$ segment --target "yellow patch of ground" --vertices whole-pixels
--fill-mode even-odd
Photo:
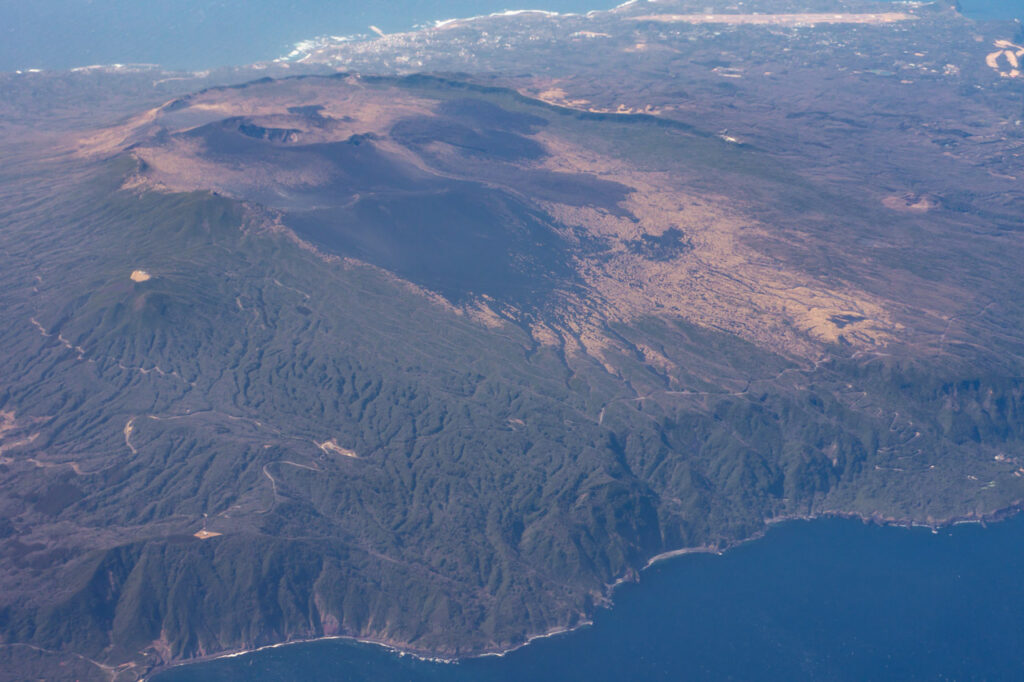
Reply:
[[[759,224],[723,190],[719,195],[696,192],[676,173],[641,168],[628,161],[597,153],[546,128],[534,136],[550,154],[543,163],[548,170],[589,174],[635,189],[621,204],[636,220],[592,208],[541,203],[563,225],[606,239],[613,249],[600,257],[581,255],[575,266],[587,287],[564,295],[565,304],[552,317],[532,325],[537,340],[563,346],[567,352],[591,354],[603,362],[602,351],[615,343],[606,332],[609,322],[627,322],[649,316],[680,318],[701,326],[725,331],[777,352],[808,357],[820,356],[823,344],[844,340],[858,347],[885,345],[899,329],[883,301],[851,286],[819,281],[750,245],[757,242],[786,240],[781,232]],[[357,133],[379,133],[376,147],[428,173],[452,175],[430,167],[431,158],[387,140],[387,131],[398,118],[432,114],[438,103],[414,98],[407,91],[367,84],[354,77],[331,85],[298,83],[203,93],[155,118],[175,133],[174,122],[199,120],[182,114],[190,107],[200,113],[205,108],[219,116],[247,116],[260,125],[300,129],[304,141],[339,141]],[[331,169],[310,164],[298,169],[248,162],[243,169],[216,162],[194,141],[142,141],[133,152],[149,166],[139,184],[176,190],[213,189],[226,194],[255,186],[282,188],[329,181]],[[671,228],[683,232],[690,247],[666,260],[646,258],[630,243],[663,234]],[[556,79],[534,85],[543,100],[562,106],[585,108],[590,102],[572,98]],[[490,326],[502,326],[506,311],[485,300],[457,311]],[[307,103],[321,105],[321,115],[334,120],[328,125],[288,114],[288,108]],[[315,443],[324,453],[355,458],[357,454],[333,439]],[[670,361],[654,348],[633,349],[653,365],[667,367]],[[407,287],[451,310],[451,303],[406,281]],[[651,106],[619,105],[618,113],[658,113]],[[250,222],[285,230],[266,215],[253,215]],[[343,259],[331,259],[345,267],[373,267]],[[131,448],[130,429],[125,430],[126,445]]]
[[[546,330],[556,334],[537,335],[538,341],[551,341],[552,335],[570,350],[569,336],[587,353],[601,358],[612,342],[602,330],[608,321],[626,322],[646,316],[678,317],[698,325],[729,332],[764,347],[793,356],[818,357],[824,343],[836,343],[840,338],[857,347],[885,345],[900,328],[887,310],[885,302],[852,286],[840,287],[824,283],[762,253],[750,245],[755,238],[779,239],[778,231],[759,225],[728,197],[693,193],[675,174],[640,169],[568,143],[545,131],[538,135],[551,155],[546,165],[552,170],[591,173],[636,189],[622,204],[638,221],[589,208],[554,204],[544,205],[561,223],[580,229],[615,245],[599,258],[582,258],[577,269],[588,286],[586,297],[569,304],[559,325],[549,323]],[[675,227],[688,238],[691,248],[671,260],[650,260],[630,250],[629,245],[646,235],[657,237]],[[652,366],[668,367],[669,361],[653,348],[636,348]]]
[[[130,279],[134,282],[139,283],[148,281],[152,278],[151,274],[144,270],[138,269],[131,272]]]
[[[210,531],[203,529],[194,534],[194,538],[195,537],[201,540],[205,540],[222,535],[222,533]]]
[[[842,339],[855,345],[873,345],[874,341],[873,330],[874,322],[869,319],[859,319],[862,312],[831,308],[813,308],[807,311],[801,308],[795,311],[799,325],[810,337],[829,343],[837,343]]]
[[[561,87],[556,84],[560,81],[553,81],[534,88],[520,90],[521,94],[557,106],[595,113],[638,114],[659,115],[676,107],[670,106],[656,107],[649,104],[630,106],[622,103],[615,108],[593,107],[591,101],[587,99],[573,96]]]
[[[0,438],[6,433],[13,430],[17,427],[17,423],[14,411],[0,411]]]
[[[986,65],[998,72],[1000,76],[1008,78],[1018,78],[1023,74],[1020,70],[1021,60],[1024,56],[1024,48],[1007,40],[995,40],[994,45],[998,50],[987,55],[985,59]],[[1004,66],[1001,62],[1006,62]]]
[[[915,213],[925,213],[935,207],[934,203],[926,197],[919,196],[914,194],[887,196],[882,201],[883,205],[893,210]]]
[[[490,328],[495,329],[503,327],[507,321],[495,312],[490,306],[487,301],[483,300],[468,304],[465,308],[465,312],[474,320]]]
[[[565,90],[554,86],[535,95],[538,99],[557,106],[562,106],[572,108],[586,108],[590,103],[588,100],[580,98],[571,98]]]
[[[161,111],[162,107],[149,110],[131,119],[126,124],[105,129],[77,141],[76,153],[83,156],[102,155],[119,152],[137,136],[150,129]]]
[[[336,439],[331,439],[326,441],[317,443],[318,447],[324,452],[328,454],[335,454],[353,458],[359,458],[355,451],[343,447],[337,443]]]
[[[245,117],[257,125],[293,129],[304,144],[344,141],[358,134],[374,133],[381,136],[376,145],[384,151],[416,164],[420,160],[407,149],[388,140],[386,133],[396,120],[404,118],[431,114],[437,104],[391,88],[367,87],[355,76],[325,87],[323,83],[309,84],[294,82],[286,88],[256,86],[233,92],[215,90],[194,95],[184,104],[169,105],[150,111],[144,123],[156,129],[163,128],[172,134],[185,132],[208,116],[210,121],[233,117]],[[232,189],[250,186],[276,187],[282,190],[324,184],[332,178],[330,163],[309,163],[297,168],[285,168],[280,165],[250,161],[240,168],[209,160],[203,147],[197,142],[173,137],[162,143],[141,135],[142,124],[136,124],[131,131],[109,131],[92,136],[127,143],[140,135],[144,138],[131,152],[148,166],[145,174],[128,179],[127,188],[145,187],[168,191],[216,190],[227,196],[234,196]],[[319,105],[322,120],[310,121],[290,113],[287,109],[306,103]]]
[[[128,185],[145,185],[157,189],[175,191],[192,191],[213,188],[228,196],[233,194],[228,188],[248,185],[277,186],[285,189],[289,188],[324,184],[329,179],[330,167],[326,161],[320,164],[309,163],[301,167],[285,169],[272,164],[254,161],[237,168],[203,158],[205,151],[198,142],[187,140],[174,140],[163,145],[150,147],[140,146],[133,151],[136,157],[145,162],[149,168],[144,178],[133,178]]]
[[[30,445],[40,437],[39,433],[26,434],[26,428],[31,424],[36,424],[46,419],[42,418],[32,418],[18,422],[14,411],[0,411],[0,464],[10,464],[13,460],[5,455],[8,451]],[[34,459],[30,458],[26,461],[35,463]]]

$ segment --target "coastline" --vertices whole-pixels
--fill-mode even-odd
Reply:
[[[638,570],[631,570],[615,581],[605,586],[605,601],[600,607],[611,609],[614,605],[614,593],[617,587],[625,583],[638,581],[642,572],[655,565],[674,558],[696,554],[722,554],[741,545],[762,539],[775,526],[794,521],[810,522],[828,519],[858,520],[865,524],[906,528],[928,528],[934,532],[959,525],[997,523],[1024,512],[1024,500],[1019,500],[1009,505],[983,514],[958,515],[925,523],[911,519],[888,516],[878,513],[868,514],[830,510],[809,514],[786,515],[764,519],[764,528],[748,537],[719,546],[703,545],[666,551],[653,556]],[[334,635],[292,640],[264,645],[255,648],[230,651],[168,663],[155,668],[140,679],[147,680],[167,670],[229,658],[235,658],[276,648],[326,641],[343,640],[382,648],[398,656],[408,656],[420,661],[445,664],[456,664],[464,660],[491,657],[502,657],[523,648],[536,641],[574,632],[594,624],[591,617],[571,626],[556,626],[545,632],[528,636],[524,641],[506,648],[451,657],[446,657],[408,648],[405,644],[349,635]]]
[[[220,660],[240,657],[263,651],[290,646],[330,641],[345,641],[382,648],[400,657],[407,656],[419,661],[451,665],[464,660],[491,657],[502,657],[527,646],[535,641],[570,633],[593,624],[593,620],[587,619],[573,626],[562,626],[553,628],[547,632],[532,635],[522,642],[509,648],[449,658],[431,655],[405,648],[400,644],[350,635],[335,635],[291,640],[264,645],[249,649],[238,650],[198,657],[157,666],[140,679],[144,682],[168,670]]]

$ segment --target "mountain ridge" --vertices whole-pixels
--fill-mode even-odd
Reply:
[[[748,118],[751,133],[652,114],[584,111],[525,94],[550,84],[515,77],[339,76],[262,80],[161,100],[119,79],[107,110],[51,119],[1,135],[0,232],[0,507],[0,630],[6,650],[36,651],[41,658],[3,666],[17,676],[95,660],[109,679],[136,679],[169,664],[296,639],[342,635],[391,643],[424,655],[461,656],[508,649],[536,634],[581,623],[654,557],[683,548],[731,547],[779,519],[834,514],[935,524],[937,519],[986,518],[1024,500],[1024,375],[1013,259],[1021,247],[1011,210],[1020,193],[981,194],[977,160],[1013,150],[1014,129],[989,135],[1013,91],[1001,80],[965,100],[980,122],[955,143],[928,127],[889,141],[894,167],[917,168],[897,193],[888,173],[861,174],[885,132],[862,133],[856,157],[842,141],[862,111],[805,107],[813,115]],[[961,169],[959,194],[932,178],[939,163]],[[689,88],[734,81],[701,64]],[[738,98],[721,116],[748,117],[765,103]],[[919,120],[940,115],[948,87],[933,105],[919,103]],[[818,147],[782,143],[801,136],[834,146],[828,158]],[[875,74],[858,74],[856,88],[873,88]],[[794,129],[774,138],[776,118]],[[557,101],[592,77],[584,72]]]

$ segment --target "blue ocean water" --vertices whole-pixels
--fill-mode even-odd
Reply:
[[[522,6],[561,12],[583,12],[593,9],[608,9],[620,3],[615,0],[372,0],[164,0],[157,2],[139,0],[0,0],[0,71],[34,68],[61,69],[94,64],[127,63],[154,63],[174,69],[197,69],[246,64],[275,58],[289,52],[296,42],[322,35],[368,34],[371,23],[388,33],[405,30],[441,19],[474,16]]]
[[[774,528],[763,538],[718,555],[688,555],[663,562],[642,573],[641,582],[620,587],[612,609],[599,613],[592,627],[537,641],[506,656],[468,660],[458,664],[426,663],[373,646],[336,640],[286,646],[229,659],[173,669],[153,679],[161,682],[336,680],[347,682],[510,682],[736,680],[900,680],[1021,680],[1024,674],[1024,522],[1024,516],[986,527],[967,525],[939,531],[872,526],[849,520],[796,521]]]
[[[977,19],[1024,19],[1024,0],[959,0],[962,12],[967,16]]]
[[[562,12],[583,12],[594,9],[610,9],[621,0],[373,0],[164,0],[156,3],[137,0],[0,0],[0,71],[34,68],[63,69],[94,64],[129,63],[154,63],[177,69],[196,69],[245,64],[285,55],[296,42],[322,35],[345,35],[368,33],[371,24],[389,32],[405,30],[440,19],[470,16],[523,7]],[[960,0],[966,14],[979,18],[1024,18],[1024,0]]]

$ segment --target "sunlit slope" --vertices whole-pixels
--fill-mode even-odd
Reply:
[[[877,256],[863,245],[883,233],[910,242],[924,229],[918,218],[817,188],[772,156],[703,131],[644,117],[581,114],[496,91],[426,78],[401,81],[316,78],[206,91],[111,129],[74,133],[74,152],[3,173],[0,245],[0,506],[0,626],[6,641],[85,656],[133,677],[157,664],[286,640],[340,634],[368,638],[439,656],[493,651],[589,617],[616,580],[632,575],[657,553],[688,547],[725,547],[781,517],[836,512],[925,522],[993,513],[1024,499],[1018,287],[998,267],[979,295],[972,287],[1000,250],[945,217],[915,249]]]

